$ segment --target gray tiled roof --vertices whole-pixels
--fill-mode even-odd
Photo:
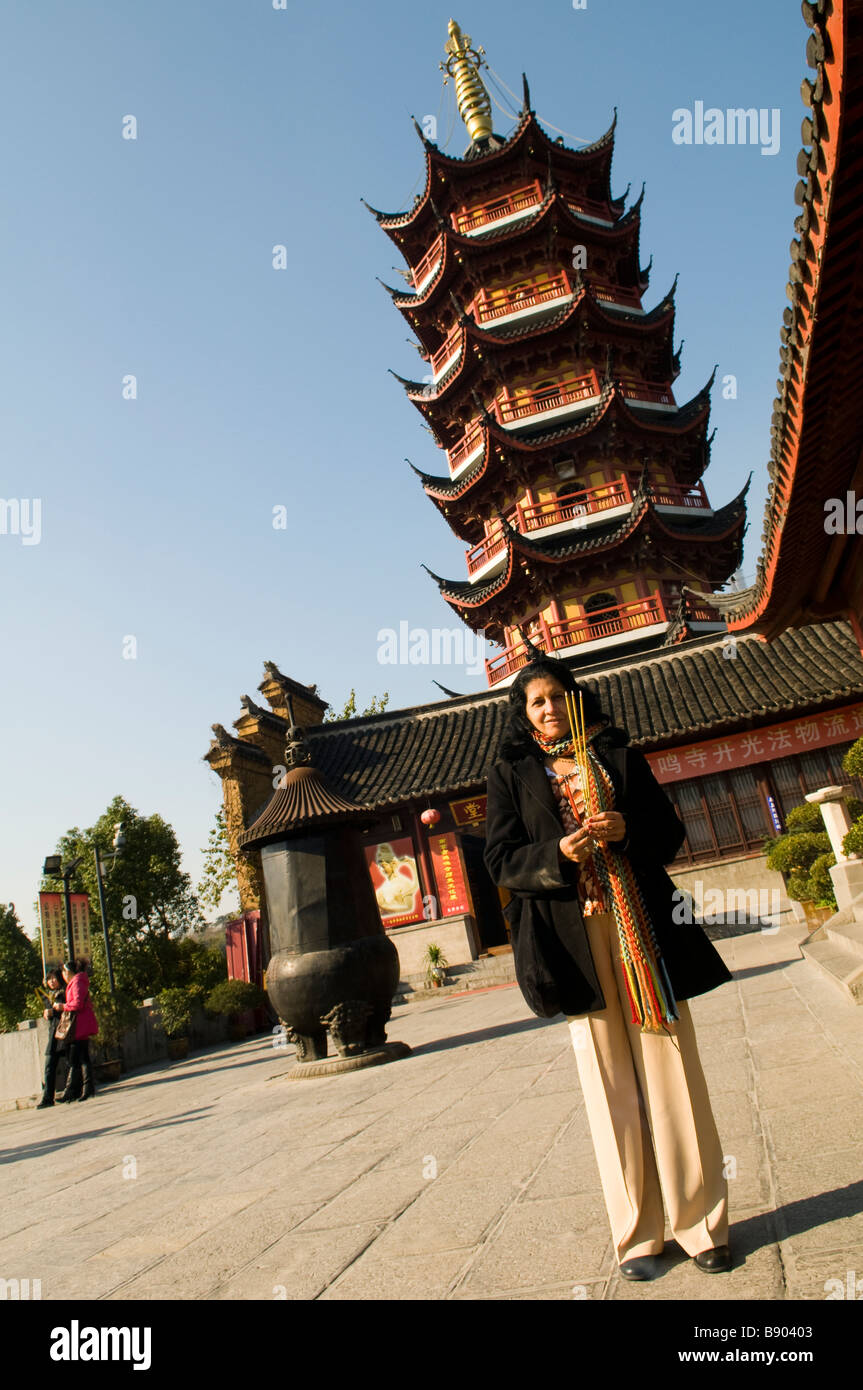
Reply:
[[[634,744],[649,749],[770,723],[789,715],[834,706],[863,696],[863,659],[847,623],[838,621],[788,631],[769,644],[750,636],[736,638],[736,656],[727,658],[725,633],[694,638],[679,647],[573,667],[575,676],[597,696],[613,721],[627,729]],[[333,791],[367,807],[385,808],[413,798],[478,789],[495,759],[507,711],[507,691],[489,690],[427,705],[318,726],[307,731],[313,760]]]

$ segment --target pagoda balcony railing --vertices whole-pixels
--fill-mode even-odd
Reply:
[[[625,398],[642,402],[677,407],[671,388],[660,383],[648,382],[629,378],[620,380],[620,389]]]
[[[622,474],[617,480],[580,490],[538,503],[516,503],[504,513],[506,520],[516,529],[523,534],[574,521],[581,523],[588,517],[615,507],[631,505],[632,495],[627,478]],[[506,543],[502,531],[498,529],[471,549],[467,555],[468,575],[472,576],[505,548]]]
[[[550,386],[512,392],[505,388],[503,394],[494,400],[494,410],[501,425],[516,423],[537,415],[584,402],[601,394],[596,371],[592,370],[585,375],[563,379]]]
[[[591,287],[597,299],[605,303],[641,311],[641,303],[640,296],[636,290],[616,285],[604,283],[592,283]]]
[[[611,225],[614,221],[609,208],[606,204],[578,195],[564,194],[565,201],[574,212],[579,213]]]
[[[474,423],[469,427],[458,444],[446,451],[451,474],[455,474],[477,448],[483,437],[483,428],[479,423]]]
[[[703,482],[699,480],[694,486],[672,485],[655,483],[651,485],[651,489],[653,500],[656,505],[665,506],[684,507],[699,510],[710,509]]]
[[[708,604],[697,602],[689,598],[686,605],[685,613],[688,620],[692,622],[698,622],[721,623],[725,626],[725,620],[719,610]]]
[[[573,295],[573,287],[566,272],[562,271],[556,274],[542,276],[530,284],[514,288],[509,287],[490,291],[480,290],[469,307],[479,324],[486,324],[507,316]]]
[[[443,237],[441,233],[427,252],[416,266],[412,268],[412,281],[414,289],[418,290],[425,280],[429,278],[442,256],[443,242]]]
[[[572,647],[668,622],[669,616],[661,593],[658,587],[648,598],[632,601],[592,612],[588,616],[552,622],[540,616],[527,632],[532,644],[549,654]],[[488,684],[493,685],[508,678],[528,662],[530,656],[521,641],[485,662]]]
[[[448,335],[441,347],[431,356],[429,360],[433,376],[436,377],[440,375],[449,360],[454,357],[461,341],[461,328],[458,324]]]
[[[460,209],[452,215],[452,225],[457,233],[468,234],[492,225],[500,220],[529,210],[539,205],[542,201],[543,195],[539,179],[473,207]]]

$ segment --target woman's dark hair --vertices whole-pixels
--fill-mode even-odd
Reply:
[[[597,752],[608,746],[621,746],[630,743],[626,731],[613,724],[595,696],[586,685],[578,685],[566,663],[543,655],[534,659],[519,671],[509,690],[509,706],[498,755],[509,760],[529,755],[541,760],[544,755],[533,737],[533,728],[526,714],[527,687],[533,680],[550,677],[576,696],[582,695],[585,721],[588,725],[600,722],[604,727],[596,736],[594,742]]]
[[[71,974],[75,974],[89,971],[89,963],[87,959],[83,957],[79,957],[72,960],[63,962],[62,968],[69,971]]]

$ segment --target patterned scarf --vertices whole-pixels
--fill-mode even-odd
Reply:
[[[677,1003],[640,888],[627,855],[613,852],[595,840],[594,862],[607,897],[612,903],[619,938],[621,959],[633,1021],[644,1033],[667,1033],[666,1023],[679,1019]],[[582,789],[587,815],[614,810],[614,787],[610,776],[589,745],[603,725],[598,722],[587,728],[589,786]],[[571,736],[551,741],[534,731],[533,737],[544,753],[549,756],[575,758]],[[579,817],[568,783],[563,782],[576,822]]]

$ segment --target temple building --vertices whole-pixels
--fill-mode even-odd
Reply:
[[[407,213],[372,212],[405,259],[407,290],[388,289],[428,365],[424,380],[401,381],[440,450],[440,464],[418,472],[422,488],[466,547],[466,579],[433,578],[453,613],[499,648],[487,663],[488,690],[348,720],[324,722],[327,705],[317,690],[265,664],[264,707],[245,695],[231,734],[219,723],[206,759],[222,778],[230,845],[235,854],[278,783],[289,726],[304,727],[313,762],[334,794],[377,814],[363,833],[383,923],[394,936],[405,979],[419,974],[425,945],[441,943],[452,966],[508,950],[502,900],[482,864],[486,780],[507,714],[507,687],[535,649],[564,660],[647,757],[685,822],[687,837],[670,873],[696,900],[707,887],[778,894],[781,915],[801,915],[765,862],[764,842],[784,829],[786,814],[812,791],[849,780],[840,760],[863,731],[863,571],[854,533],[832,534],[824,527],[826,489],[863,492],[863,425],[859,409],[863,144],[863,0],[834,0],[828,22],[819,5],[803,6],[810,28],[801,174],[778,389],[762,554],[752,589],[729,588],[741,560],[746,488],[714,510],[703,481],[710,460],[710,380],[693,399],[678,406],[672,391],[681,358],[674,346],[674,286],[652,309],[642,306],[650,278],[639,257],[640,196],[628,209],[610,185],[614,126],[590,147],[572,151],[541,129],[525,82],[521,118],[507,139],[494,133],[479,51],[451,20],[445,58],[470,141],[461,158],[444,154],[420,132],[426,164],[426,186]],[[253,854],[237,857],[243,919],[267,921],[259,861]]]

